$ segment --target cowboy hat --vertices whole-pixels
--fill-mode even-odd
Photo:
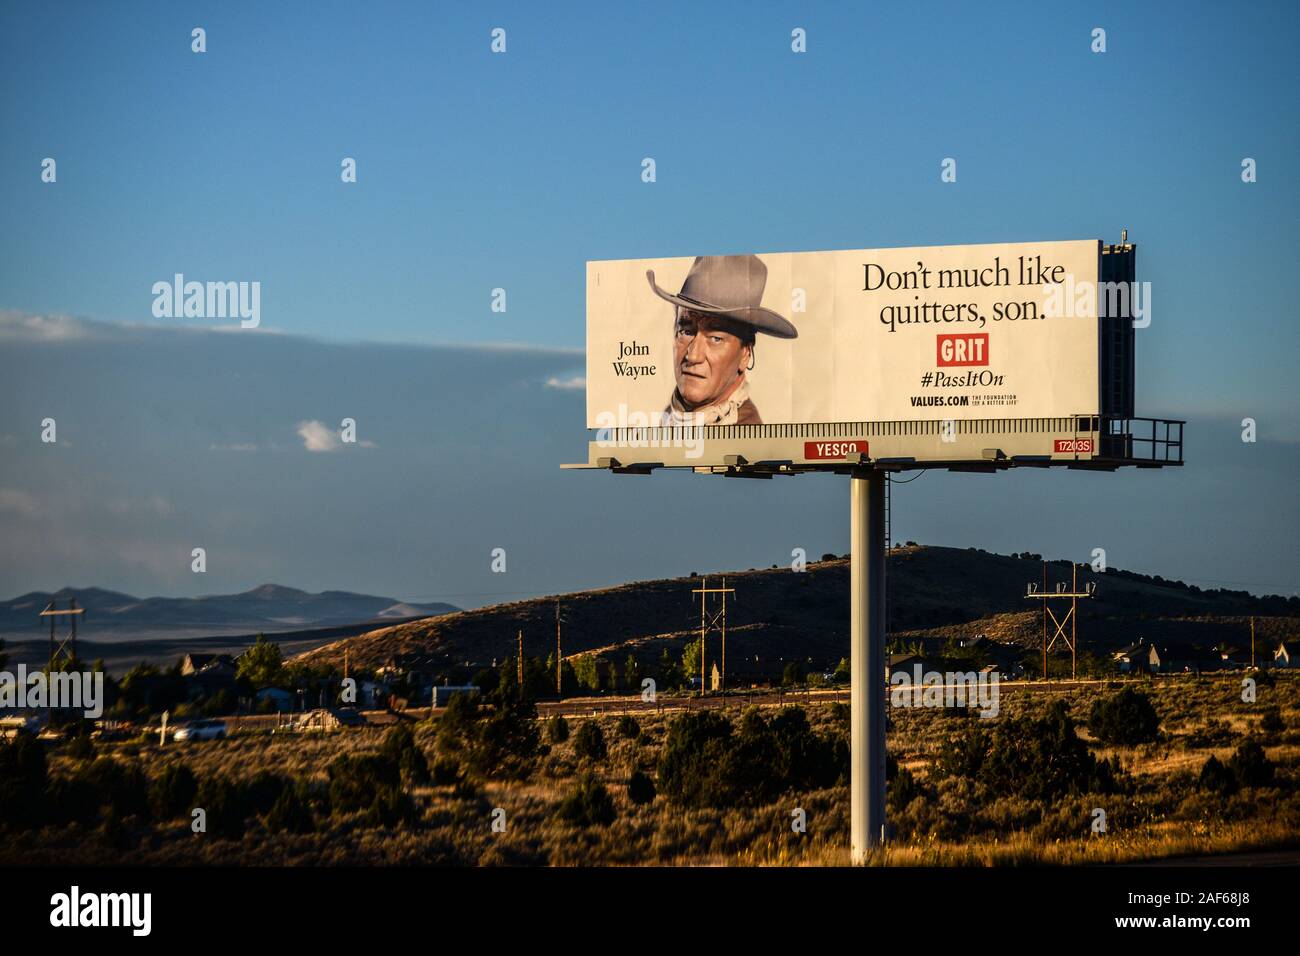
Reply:
[[[781,338],[794,339],[798,334],[794,325],[778,313],[760,306],[768,269],[756,255],[740,256],[702,256],[695,259],[678,295],[672,295],[657,286],[653,270],[647,270],[647,277],[654,292],[667,301],[697,312],[724,316],[751,326],[757,331]]]

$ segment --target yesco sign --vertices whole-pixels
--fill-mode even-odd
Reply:
[[[882,421],[1059,417],[1098,414],[1100,398],[1098,301],[1077,295],[1076,289],[1097,288],[1102,253],[1098,240],[588,262],[587,268],[587,426],[594,429],[676,425],[766,425]],[[843,458],[841,449],[809,442],[806,458]]]

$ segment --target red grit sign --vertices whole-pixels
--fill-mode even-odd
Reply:
[[[1054,443],[1054,454],[1092,454],[1094,450],[1092,438],[1080,438],[1076,439],[1056,439]]]
[[[841,459],[850,454],[857,453],[867,456],[869,447],[868,441],[864,439],[851,439],[819,442],[804,442],[804,458],[809,460],[828,459]]]
[[[964,334],[941,334],[937,336],[937,365],[941,367],[964,366],[987,366],[989,362],[987,333],[966,333]]]

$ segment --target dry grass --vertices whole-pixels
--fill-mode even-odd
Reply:
[[[637,742],[616,737],[613,717],[596,718],[609,744],[609,758],[594,765],[575,756],[571,740],[551,747],[527,782],[479,782],[471,787],[425,786],[410,791],[420,811],[417,824],[398,828],[365,827],[358,816],[322,816],[318,831],[308,835],[274,834],[255,818],[240,842],[190,833],[186,818],[160,825],[131,821],[111,839],[100,831],[73,827],[7,835],[1,855],[7,862],[280,865],[743,865],[844,865],[848,863],[848,789],[843,786],[798,795],[758,808],[682,810],[659,799],[642,807],[630,802],[625,782],[636,768],[653,774],[670,718],[648,714],[639,718],[644,734]],[[1131,779],[1123,795],[1080,795],[1050,807],[991,797],[969,780],[931,781],[937,798],[916,819],[930,822],[918,838],[894,841],[870,861],[879,865],[962,866],[1120,863],[1174,856],[1251,851],[1296,844],[1300,821],[1300,675],[1280,674],[1271,686],[1260,685],[1258,704],[1241,703],[1240,675],[1173,679],[1145,683],[1163,723],[1161,740],[1134,748],[1093,747],[1098,757],[1118,756]],[[216,775],[244,781],[260,770],[324,785],[328,765],[337,755],[377,749],[385,730],[370,728],[313,735],[240,734],[223,741],[158,748],[155,742],[104,745],[100,751],[138,761],[151,778],[169,764],[185,762],[200,779]],[[1257,733],[1262,712],[1276,705],[1288,728],[1267,742],[1266,753],[1277,766],[1277,787],[1220,798],[1198,792],[1196,776],[1210,754],[1225,760],[1246,734]],[[925,781],[942,738],[964,721],[927,710],[894,711],[888,744],[900,764]],[[555,807],[583,771],[593,772],[608,786],[618,814],[608,827],[573,827],[554,818]],[[1041,706],[1048,694],[1040,688],[1003,692],[1001,719]],[[1080,723],[1105,686],[1072,689],[1066,697]],[[814,703],[808,706],[810,721],[821,730],[843,727],[830,704]],[[1093,806],[1106,807],[1110,832],[1088,836],[1088,815]],[[75,767],[72,757],[55,752],[50,761],[52,774],[68,775]],[[417,727],[417,740],[432,758],[435,728],[425,722]],[[806,812],[807,833],[793,833],[790,816],[796,807]],[[505,832],[493,832],[493,810],[505,811]]]

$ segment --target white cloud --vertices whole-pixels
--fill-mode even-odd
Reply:
[[[300,422],[297,428],[297,434],[303,439],[305,449],[312,452],[330,452],[338,450],[342,444],[337,433],[318,420]]]
[[[224,451],[247,452],[256,451],[259,447],[254,443],[234,443],[226,444],[212,443],[209,450],[216,451]]]
[[[584,376],[573,376],[567,379],[562,379],[555,377],[548,378],[545,383],[545,387],[554,389],[567,390],[581,390],[586,388],[586,380]]]
[[[93,330],[90,324],[67,315],[39,315],[10,310],[0,310],[0,341],[51,342],[87,338],[92,335]]]

